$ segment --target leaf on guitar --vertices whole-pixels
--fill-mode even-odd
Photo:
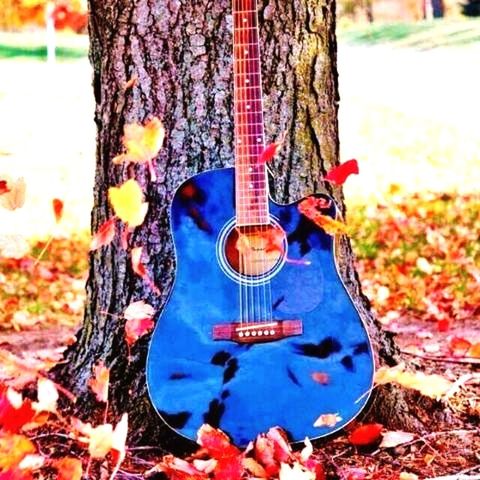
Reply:
[[[57,198],[52,199],[52,204],[55,220],[58,224],[60,222],[63,214],[63,209],[64,205],[63,201]]]
[[[140,186],[136,180],[130,179],[119,187],[110,187],[108,191],[110,202],[117,216],[131,228],[137,227],[142,224],[148,209],[148,203],[143,202],[143,194]]]
[[[359,170],[358,163],[356,159],[351,159],[330,170],[325,177],[325,180],[336,185],[343,185],[348,177],[353,174],[359,174]]]
[[[156,181],[156,176],[151,163],[160,150],[164,142],[165,132],[163,125],[157,117],[154,117],[143,126],[137,123],[129,124],[125,125],[124,130],[123,144],[127,152],[114,157],[113,163],[118,164],[129,162],[142,164],[147,162],[149,168],[152,180]]]
[[[6,181],[8,186],[8,192],[4,192],[0,197],[0,205],[1,205],[8,210],[12,211],[22,207],[24,205],[25,201],[26,184],[24,179],[21,177],[14,181],[7,177],[4,181]]]
[[[324,208],[324,204],[325,200],[322,198],[309,197],[299,203],[298,208],[301,214],[308,218],[321,228],[328,234],[332,235],[341,234],[348,234],[348,227],[343,223],[333,219],[330,217],[322,214],[318,209]]]
[[[258,158],[258,164],[264,164],[269,162],[277,155],[280,150],[282,146],[286,136],[286,132],[283,132],[277,141],[270,144],[266,146]]]
[[[330,380],[330,378],[328,374],[323,372],[313,372],[311,375],[312,379],[316,382],[322,385],[326,385],[329,384]]]
[[[324,414],[320,415],[314,423],[313,426],[316,427],[333,427],[342,420],[342,416],[341,418],[337,413],[332,413],[334,414]]]
[[[102,363],[104,362],[99,362],[93,369],[94,376],[90,379],[88,383],[92,391],[95,395],[98,401],[105,403],[108,401],[109,381],[110,372],[108,368]]]
[[[368,424],[362,425],[358,427],[350,433],[349,438],[350,443],[356,446],[366,446],[371,445],[375,443],[380,439],[383,425],[377,423]]]
[[[116,217],[112,217],[104,222],[99,228],[96,234],[94,235],[90,244],[90,251],[96,250],[111,243],[115,235],[115,225]]]

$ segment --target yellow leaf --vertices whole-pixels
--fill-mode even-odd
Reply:
[[[406,365],[402,364],[394,367],[382,367],[378,369],[375,375],[375,383],[380,384],[390,383],[394,382],[406,388],[414,389],[431,398],[438,399],[447,393],[452,386],[451,382],[440,375],[435,374],[429,375],[422,372],[412,372],[403,370]]]
[[[54,466],[57,470],[58,473],[57,480],[81,480],[82,474],[83,472],[82,467],[82,463],[80,459],[70,457],[66,457],[55,461]]]
[[[332,413],[334,414],[324,414],[320,415],[314,423],[313,426],[316,427],[324,427],[322,426],[334,427],[338,422],[342,421],[342,417],[341,417],[336,413]]]
[[[123,143],[127,153],[119,155],[113,159],[113,163],[119,164],[125,162],[145,163],[150,161],[157,155],[163,144],[165,133],[164,128],[160,120],[155,116],[143,126],[137,123],[129,124],[125,125]]]
[[[104,458],[109,452],[112,447],[113,437],[113,428],[111,424],[104,424],[96,427],[91,430],[89,437],[90,437],[88,450],[92,458]]]
[[[36,451],[35,447],[31,441],[26,437],[22,435],[3,435],[0,439],[0,470],[7,470],[13,467],[17,467],[18,465],[26,455],[33,453]]]
[[[104,403],[108,401],[109,381],[109,376],[110,372],[108,368],[101,362],[93,368],[94,377],[89,380],[89,385],[92,390],[95,394],[98,401]]]
[[[113,187],[109,188],[109,198],[116,215],[131,228],[141,225],[143,222],[148,209],[148,203],[143,203],[143,194],[139,184],[134,179],[130,179],[119,187]]]

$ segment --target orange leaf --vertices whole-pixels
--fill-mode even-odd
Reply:
[[[480,342],[473,344],[469,349],[467,353],[467,356],[473,358],[480,358]]]
[[[59,223],[62,217],[64,204],[62,200],[55,198],[52,201],[52,203],[53,209],[56,222]]]
[[[358,174],[359,172],[358,163],[356,159],[351,159],[336,167],[335,167],[328,172],[325,178],[325,180],[330,182],[336,185],[343,185],[348,177],[352,174]]]
[[[143,193],[140,186],[136,180],[130,179],[119,187],[110,187],[108,193],[110,202],[117,216],[131,228],[137,227],[142,224],[148,209],[148,203],[143,203]]]
[[[453,356],[458,357],[462,357],[466,355],[472,345],[469,341],[461,337],[453,337],[450,341],[449,348]]]
[[[9,191],[3,193],[0,197],[0,205],[7,209],[12,211],[22,207],[25,201],[26,184],[23,178],[19,178],[15,181],[10,181],[8,178],[7,181],[9,187]]]
[[[115,216],[106,221],[100,226],[98,231],[93,237],[90,246],[90,251],[93,251],[104,246],[109,245],[112,241],[114,237],[115,233]]]
[[[376,423],[371,424],[366,424],[358,427],[350,433],[349,438],[350,443],[356,446],[365,446],[370,445],[374,443],[380,439],[383,425]]]
[[[27,454],[35,453],[36,449],[33,443],[26,437],[22,435],[10,434],[3,434],[0,438],[0,471],[17,467],[18,465]]]
[[[98,362],[100,363],[93,368],[94,377],[89,380],[89,385],[91,389],[95,394],[98,401],[104,403],[108,401],[109,379],[109,369],[104,366],[103,362]]]
[[[323,385],[327,385],[329,383],[330,379],[329,375],[327,373],[321,372],[313,372],[311,375],[311,376],[314,381]]]
[[[92,457],[97,459],[104,458],[110,451],[112,447],[113,441],[113,428],[111,424],[103,424],[91,429],[89,433],[89,444],[88,449],[89,453]]]
[[[143,126],[137,123],[129,124],[125,125],[124,130],[123,144],[126,149],[126,153],[119,155],[113,159],[113,163],[119,164],[124,162],[145,163],[151,161],[158,153],[162,147],[165,135],[165,131],[162,122],[155,116]]]
[[[64,457],[66,458],[59,459],[54,462],[54,468],[58,471],[57,480],[81,480],[83,472],[82,467],[82,463],[80,459],[69,457]]]
[[[124,459],[126,454],[126,440],[128,432],[128,414],[124,413],[113,431],[112,436],[112,446],[111,448],[115,463],[119,466]]]
[[[231,444],[227,435],[219,429],[216,429],[207,424],[203,424],[197,432],[197,443],[203,447],[212,458],[219,459],[226,456],[236,455],[239,454],[239,450]]]
[[[316,427],[321,427],[325,426],[330,427],[334,427],[338,422],[342,421],[342,416],[341,418],[338,414],[334,413],[335,414],[324,414],[320,415],[314,423],[313,426]]]
[[[343,223],[333,219],[330,217],[322,214],[321,210],[329,206],[324,198],[316,198],[312,196],[301,201],[298,206],[298,209],[301,214],[308,218],[330,235],[345,234],[348,232],[348,227]]]

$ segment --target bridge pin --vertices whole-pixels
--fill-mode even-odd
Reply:
[[[248,337],[250,336],[250,332],[248,330],[246,333],[245,331],[245,336]]]
[[[258,332],[258,336],[262,336],[263,335],[263,331],[259,330]]]
[[[257,334],[257,332],[256,331],[252,331],[251,334],[252,336],[256,336]]]
[[[275,331],[274,330],[270,330],[270,335],[275,335]]]
[[[271,333],[267,330],[266,329],[263,333],[265,334],[263,335],[268,335]]]
[[[241,337],[243,337],[244,336],[243,332],[239,332],[238,336]]]

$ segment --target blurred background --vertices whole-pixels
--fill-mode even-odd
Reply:
[[[338,0],[338,51],[341,101],[340,112],[341,159],[358,158],[361,174],[347,181],[345,192],[349,207],[385,202],[394,193],[407,194],[422,191],[447,192],[475,192],[480,182],[479,164],[480,60],[480,0]],[[1,232],[42,237],[60,229],[64,233],[89,230],[95,157],[94,148],[95,136],[90,66],[88,62],[87,11],[86,0],[0,0],[0,173],[15,178],[24,177],[27,186],[25,207],[12,211],[0,209]],[[55,197],[64,201],[64,215],[60,226],[55,222],[51,201]]]

